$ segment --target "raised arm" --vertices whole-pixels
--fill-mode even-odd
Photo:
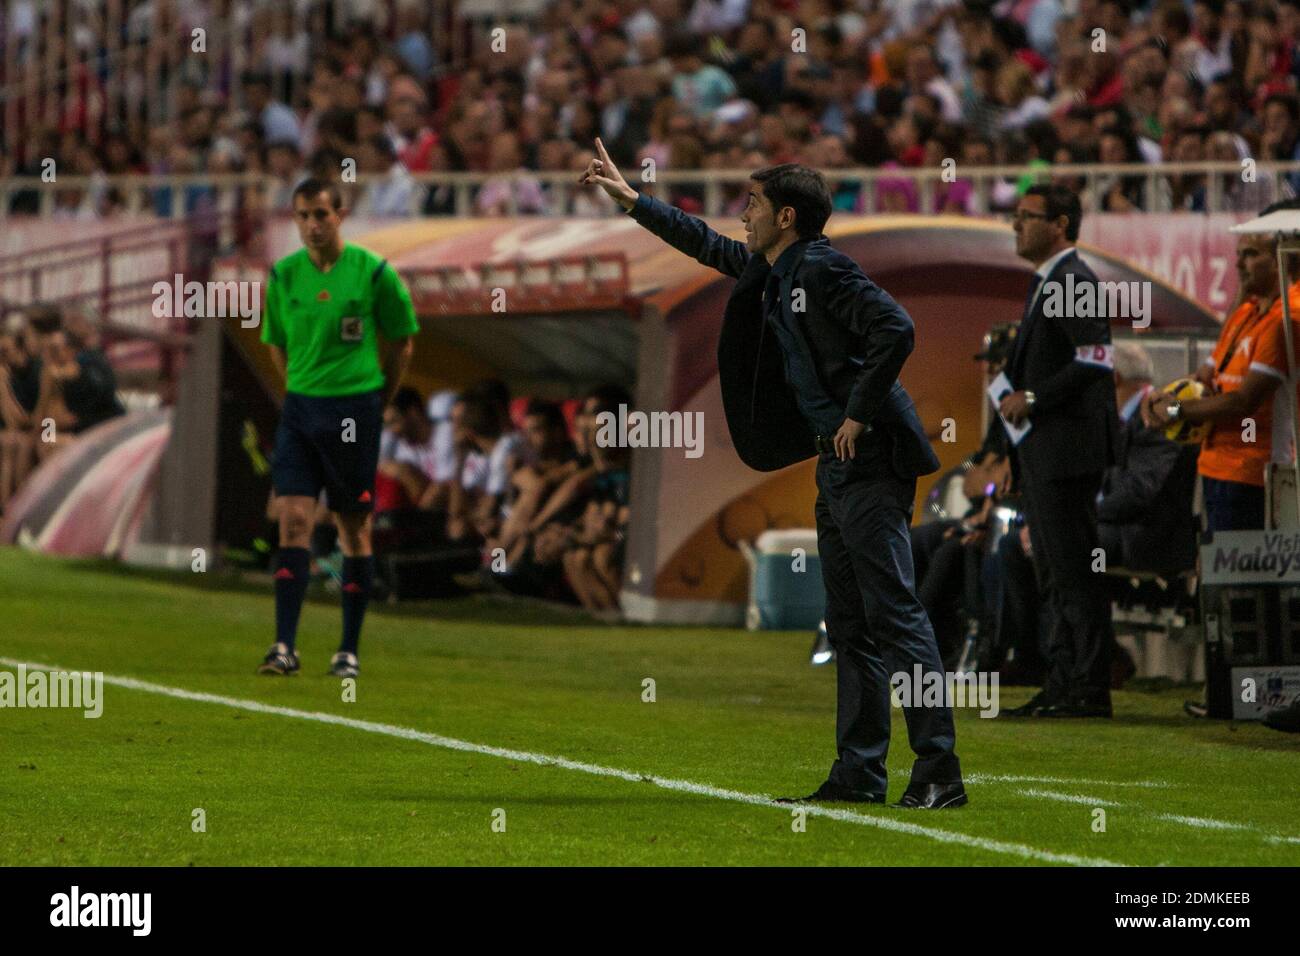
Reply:
[[[739,277],[748,263],[750,254],[744,243],[721,235],[707,226],[704,222],[668,204],[638,192],[628,185],[610,159],[601,140],[596,138],[597,153],[580,179],[580,184],[597,184],[636,221],[680,251],[701,263],[733,277]]]

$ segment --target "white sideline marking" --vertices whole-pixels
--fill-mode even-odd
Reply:
[[[1017,792],[1026,796],[1097,807],[1118,807],[1122,805],[1117,802],[1089,796],[1034,789],[1024,789]]]
[[[1198,828],[1224,830],[1248,831],[1256,829],[1248,825],[1213,819],[1171,814],[1157,814],[1155,818]]]
[[[1166,781],[1119,781],[1039,776],[983,774],[974,774],[966,777],[967,781],[975,783],[1001,782],[1022,783],[1041,783],[1092,786],[1134,787],[1141,788],[1166,788],[1170,786]]]
[[[104,684],[185,700],[219,705],[241,710],[330,724],[423,743],[442,748],[559,768],[632,782],[644,782],[663,789],[787,811],[801,809],[808,814],[986,851],[1046,862],[1082,866],[1124,866],[1109,860],[1043,850],[1023,844],[1001,841],[904,821],[894,816],[873,816],[848,810],[809,805],[779,804],[770,796],[724,789],[689,781],[666,778],[572,760],[561,757],[484,745],[399,726],[356,719],[323,712],[312,712],[161,685],[130,678],[104,675]],[[0,665],[15,667],[23,665],[32,670],[66,670],[57,666],[0,657]]]
[[[1269,843],[1300,844],[1300,837],[1292,837],[1273,833],[1253,825],[1222,820],[1165,813],[1150,814],[1154,819],[1202,829],[1261,833]],[[1105,800],[1084,795],[1034,789],[1023,789],[1018,791],[1021,795],[1063,802],[1095,806],[1120,807],[1127,805],[1118,802]]]

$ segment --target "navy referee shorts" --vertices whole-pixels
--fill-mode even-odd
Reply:
[[[298,495],[316,498],[324,489],[328,508],[335,512],[365,513],[373,510],[375,477],[378,465],[382,426],[383,392],[377,391],[355,395],[334,397],[313,397],[290,392],[286,394],[276,438],[272,467],[273,488],[278,496]]]

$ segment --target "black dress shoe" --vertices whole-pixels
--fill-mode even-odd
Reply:
[[[1000,716],[1012,718],[1021,718],[1042,716],[1042,712],[1046,707],[1055,706],[1056,702],[1044,692],[1040,691],[1025,704],[1015,708],[1001,711]]]
[[[1106,689],[1094,689],[1072,691],[1063,699],[1044,707],[1037,716],[1048,718],[1109,718],[1113,717],[1110,691]]]
[[[952,783],[910,784],[899,802],[892,805],[896,807],[914,809],[940,809],[961,807],[969,802],[962,782]]]
[[[788,797],[778,798],[776,802],[788,804],[823,802],[884,803],[886,798],[884,793],[874,793],[867,791],[853,789],[827,780],[812,794],[802,797]]]
[[[1034,716],[1045,718],[1113,718],[1113,713],[1109,706],[1086,705],[1070,703],[1047,706]]]
[[[1110,703],[1090,703],[1078,701],[1068,701],[1043,707],[1035,716],[1045,718],[1113,718],[1113,712]]]

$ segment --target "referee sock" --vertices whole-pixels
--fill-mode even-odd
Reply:
[[[310,579],[310,552],[304,548],[280,548],[278,552],[277,569],[275,573],[276,621],[276,640],[287,645],[292,652],[294,648],[298,623]]]
[[[342,602],[343,636],[339,651],[356,654],[365,613],[371,594],[374,575],[374,556],[344,557],[342,571]]]

